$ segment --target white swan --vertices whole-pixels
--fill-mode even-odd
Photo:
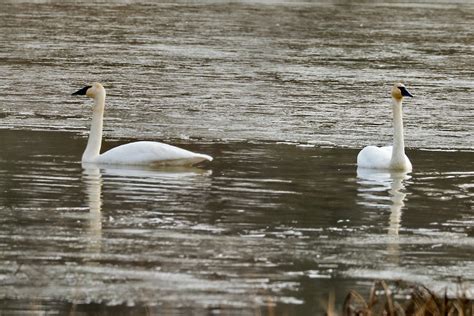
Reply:
[[[109,164],[134,165],[194,165],[203,161],[211,161],[214,159],[207,155],[196,153],[163,143],[147,141],[141,141],[122,145],[114,148],[102,154],[100,152],[102,137],[103,118],[106,93],[104,87],[99,83],[95,83],[91,86],[87,86],[73,93],[72,95],[86,95],[94,99],[93,113],[90,133],[85,151],[82,156],[82,163]]]
[[[409,159],[405,154],[403,129],[402,110],[402,103],[403,97],[413,97],[411,93],[407,91],[406,87],[400,83],[396,83],[391,91],[393,102],[392,108],[393,110],[394,135],[393,146],[380,147],[372,146],[367,146],[360,151],[357,157],[357,165],[359,168],[382,169],[405,171],[412,171],[412,165]]]

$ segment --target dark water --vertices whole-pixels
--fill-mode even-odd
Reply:
[[[215,308],[237,313],[277,312],[304,313],[318,311],[331,290],[341,298],[351,287],[363,291],[375,278],[415,280],[439,288],[455,283],[458,275],[469,281],[474,280],[472,267],[474,239],[472,204],[472,184],[474,176],[473,154],[469,152],[445,152],[415,151],[409,152],[416,169],[412,174],[357,173],[354,162],[357,151],[351,149],[311,148],[282,144],[180,144],[184,147],[211,154],[217,159],[202,169],[114,169],[82,168],[79,159],[86,140],[73,133],[12,131],[0,131],[2,152],[0,183],[1,236],[0,295],[6,299],[4,307],[8,309],[25,299],[25,308],[40,309],[46,307],[61,310],[105,309],[103,305],[138,305],[122,309],[136,312],[148,305],[154,311],[206,313]]]
[[[374,279],[402,279],[420,282],[434,289],[448,288],[453,292],[458,276],[470,283],[474,282],[473,133],[474,3],[467,1],[454,4],[416,2],[391,4],[349,1],[293,3],[255,2],[188,2],[162,3],[130,1],[0,1],[0,311],[22,314],[27,310],[65,313],[136,314],[300,314],[321,313],[331,291],[340,303],[350,288],[367,292]],[[90,100],[69,97],[72,92],[92,81],[102,81],[108,92],[105,126],[105,149],[130,141],[144,139],[164,141],[213,156],[216,160],[198,169],[100,169],[80,164],[90,118]],[[388,91],[393,82],[403,80],[415,95],[404,107],[407,151],[415,169],[412,174],[357,173],[355,162],[358,150],[365,145],[390,143],[392,131]]]

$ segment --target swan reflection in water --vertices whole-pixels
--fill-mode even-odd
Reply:
[[[206,178],[213,173],[211,170],[207,170],[194,167],[176,167],[156,168],[143,166],[102,166],[94,164],[82,163],[82,179],[85,186],[86,199],[89,210],[89,219],[87,229],[86,228],[88,243],[87,249],[90,254],[100,253],[102,240],[102,211],[103,199],[102,190],[103,186],[120,184],[120,190],[131,197],[141,194],[140,187],[135,184],[138,179],[142,186],[146,186],[148,191],[155,186],[155,193],[163,194],[170,188],[169,192],[176,191],[176,184],[180,185],[192,183],[197,184],[201,190],[209,185],[209,181],[203,181],[202,175]],[[196,177],[201,177],[197,180],[196,181]]]
[[[88,251],[92,253],[99,253],[101,248],[102,226],[101,216],[102,200],[102,176],[98,167],[90,167],[84,168],[83,166],[82,179],[85,186],[85,191],[87,199],[87,203],[89,208],[89,217],[87,229],[87,233],[89,241],[88,244]]]
[[[404,193],[405,186],[404,182],[412,177],[406,172],[371,169],[358,168],[357,171],[358,183],[360,186],[358,190],[358,196],[362,198],[361,204],[366,206],[383,209],[389,209],[390,213],[387,234],[389,238],[387,246],[387,250],[391,260],[399,262],[399,242],[398,237],[401,226],[402,214],[402,210],[405,204],[406,193]]]

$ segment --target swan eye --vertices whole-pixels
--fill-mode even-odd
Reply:
[[[91,86],[85,86],[85,87],[71,94],[74,95],[86,95],[88,89],[93,87]]]

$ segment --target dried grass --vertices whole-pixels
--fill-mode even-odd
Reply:
[[[407,315],[424,316],[474,316],[474,301],[470,299],[466,296],[467,290],[459,280],[456,297],[448,297],[446,289],[441,295],[436,293],[422,285],[410,284],[399,281],[390,286],[384,281],[376,281],[372,286],[367,299],[355,290],[351,290],[347,295],[342,306],[342,315],[347,316],[374,316],[378,315],[391,316],[403,316]],[[330,295],[326,309],[326,315],[331,316],[337,316],[335,305],[335,299]]]

